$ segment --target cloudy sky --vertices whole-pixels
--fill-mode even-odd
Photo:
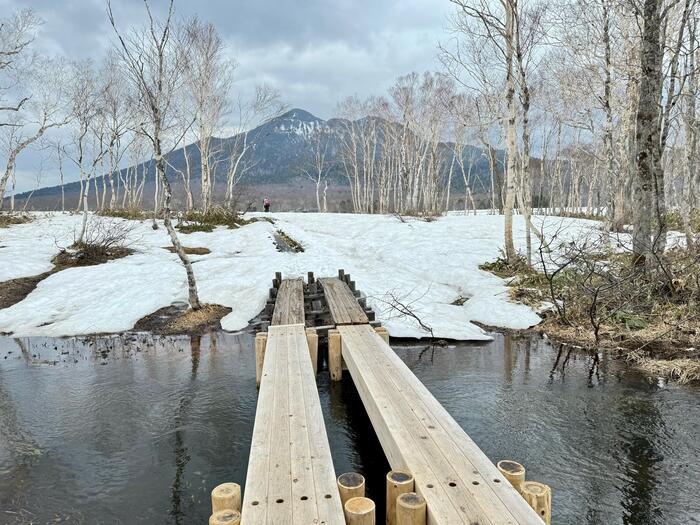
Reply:
[[[445,27],[452,8],[447,0],[176,0],[177,15],[184,18],[196,14],[205,21],[213,22],[226,42],[229,51],[239,64],[235,89],[245,94],[255,85],[264,82],[277,87],[289,107],[301,107],[325,119],[332,116],[340,98],[354,94],[366,95],[383,93],[398,75],[439,68],[436,54],[438,42],[446,40]],[[106,17],[106,0],[0,0],[0,12],[6,13],[29,5],[45,21],[36,45],[42,50],[75,58],[89,57],[99,60],[112,43],[112,33]],[[118,24],[123,27],[143,22],[143,0],[112,0]],[[36,182],[27,179],[27,160],[24,165],[21,187],[30,189]],[[167,0],[151,0],[152,5],[161,13]]]

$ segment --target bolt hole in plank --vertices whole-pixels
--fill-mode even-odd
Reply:
[[[449,485],[451,487],[456,487],[456,483],[454,482],[450,482]]]
[[[252,505],[255,506],[259,505],[259,502],[258,501],[254,501],[253,500]]]
[[[326,432],[304,324],[272,325],[268,328],[263,365],[264,376],[260,385],[243,501],[259,503],[253,506],[246,504],[240,525],[312,524],[344,525],[343,511],[339,497],[330,497],[336,489],[335,473]]]
[[[326,494],[324,497],[327,499],[331,499],[333,497],[329,494]]]
[[[500,477],[495,466],[413,373],[403,360],[382,340],[370,326],[358,325],[337,326],[341,339],[342,355],[365,408],[392,468],[400,468],[413,473],[418,491],[426,501],[429,525],[467,525],[477,523],[496,525],[542,525],[538,512],[534,512],[527,502],[514,491],[500,484],[489,484],[488,480]],[[450,481],[456,482],[456,487],[448,487]],[[470,482],[476,488],[468,489]],[[436,429],[427,429],[429,424]]]

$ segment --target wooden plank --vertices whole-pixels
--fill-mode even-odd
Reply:
[[[416,490],[428,503],[428,524],[515,524],[541,525],[540,519],[483,453],[403,362],[370,326],[338,326],[342,340],[342,353],[391,466],[395,469],[406,469],[414,475]]]
[[[303,324],[305,321],[304,307],[303,284],[302,279],[285,279],[282,282],[277,293],[275,305],[271,322],[272,325],[286,325]]]
[[[242,510],[242,525],[309,525],[313,524],[344,525],[344,519],[312,365],[304,324],[271,326],[269,330],[250,456]]]
[[[346,283],[337,278],[323,278],[319,280],[323,286],[324,292],[331,316],[336,325],[368,324],[369,321],[367,316],[350,289]]]

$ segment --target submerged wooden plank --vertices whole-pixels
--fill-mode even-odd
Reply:
[[[272,325],[286,325],[303,324],[305,321],[303,287],[303,283],[302,279],[284,279],[278,290],[275,305],[271,322]]]
[[[326,299],[334,324],[338,325],[367,324],[369,321],[367,316],[350,289],[346,283],[337,278],[323,278],[319,280],[323,287]]]
[[[242,508],[242,525],[309,525],[313,524],[344,525],[344,519],[317,389],[303,324],[269,326],[268,335],[243,503]]]
[[[342,354],[391,466],[395,469],[406,469],[413,474],[416,482],[416,489],[427,501],[429,524],[513,524],[542,525],[540,519],[464,431],[379,335],[368,325],[338,326],[342,340]]]

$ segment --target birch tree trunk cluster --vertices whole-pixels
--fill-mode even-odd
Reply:
[[[653,264],[665,250],[669,223],[681,223],[689,246],[696,244],[697,210],[697,36],[698,4],[696,0],[570,0],[562,3],[543,0],[451,0],[455,7],[449,40],[441,45],[441,57],[446,70],[473,99],[470,115],[462,118],[485,135],[505,149],[505,180],[502,186],[506,252],[509,260],[516,256],[512,240],[512,213],[521,213],[528,233],[537,232],[530,219],[534,204],[540,213],[604,215],[608,229],[619,232],[631,225],[636,262]],[[532,249],[528,238],[528,260]]]
[[[389,91],[388,96],[373,97],[363,100],[356,97],[350,97],[341,102],[338,111],[341,117],[341,126],[337,156],[341,172],[350,186],[353,211],[360,213],[436,214],[446,211],[450,205],[450,192],[456,172],[462,168],[462,177],[469,178],[470,167],[476,159],[469,160],[465,134],[460,135],[459,140],[447,140],[456,127],[451,119],[451,109],[457,97],[455,82],[445,73],[426,73],[422,75],[412,73],[398,79]],[[471,198],[466,205],[474,203]]]

